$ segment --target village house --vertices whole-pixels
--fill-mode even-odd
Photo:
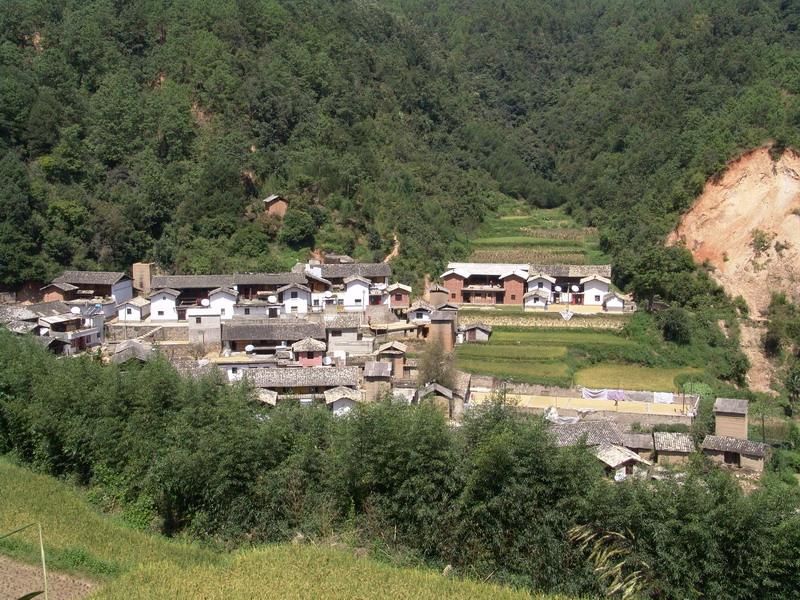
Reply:
[[[642,458],[649,460],[653,460],[654,448],[653,433],[626,433],[622,435],[624,448],[625,447],[637,453]]]
[[[282,311],[283,305],[277,302],[277,296],[274,296],[275,302],[270,302],[269,298],[261,299],[245,299],[239,298],[234,305],[234,318],[239,319],[245,319],[250,318],[255,319],[278,318]]]
[[[330,281],[332,286],[343,288],[346,278],[357,276],[362,277],[368,280],[373,284],[383,284],[388,286],[391,275],[391,266],[387,263],[357,263],[335,264],[318,264],[308,263],[306,270],[317,276]]]
[[[630,306],[631,302],[629,299],[622,295],[612,291],[606,294],[603,299],[603,309],[608,312],[614,312],[618,313],[625,312],[626,306]]]
[[[305,285],[297,283],[293,283],[282,287],[277,290],[278,294],[278,301],[282,303],[284,314],[291,315],[302,315],[308,312],[311,301],[311,291],[309,287]]]
[[[375,401],[383,397],[391,388],[392,364],[387,362],[375,361],[367,361],[364,366],[364,384],[367,401]]]
[[[574,423],[550,424],[548,429],[557,447],[573,446],[582,444],[588,447],[595,446],[603,443],[618,446],[624,445],[624,440],[616,424],[608,421],[584,421]]]
[[[671,432],[653,432],[654,449],[656,456],[656,461],[660,466],[685,464],[688,460],[689,456],[695,452],[695,447],[691,436],[687,433]]]
[[[748,401],[743,399],[717,398],[713,407],[715,422],[715,435],[743,439],[748,439]]]
[[[234,316],[234,310],[238,297],[238,292],[234,289],[226,286],[220,287],[210,291],[208,297],[209,303],[209,307],[219,315],[221,320],[231,320]]]
[[[436,306],[450,301],[451,297],[450,291],[447,288],[440,284],[434,284],[427,289],[427,301],[432,305]]]
[[[635,452],[620,445],[609,444],[604,442],[590,448],[590,452],[601,462],[607,475],[611,477],[616,481],[621,481],[625,479],[630,475],[634,475],[638,472],[645,474],[647,469],[652,463],[640,456]]]
[[[412,287],[399,283],[395,283],[389,286],[388,286],[386,290],[389,296],[389,305],[392,310],[400,310],[408,308],[410,304],[410,296],[412,291]]]
[[[418,392],[419,401],[430,400],[437,409],[440,412],[448,419],[454,419],[453,394],[453,390],[436,382],[432,382],[421,388]]]
[[[457,326],[457,312],[448,310],[433,310],[430,315],[429,333],[427,337],[429,342],[441,344],[445,352],[451,352],[455,345]]]
[[[74,313],[70,312],[48,316],[39,317],[37,323],[39,336],[54,338],[63,343],[62,352],[69,354],[77,353],[100,344],[103,339],[103,325],[104,319],[101,313],[83,316],[78,308]]]
[[[222,324],[222,340],[224,349],[234,352],[246,352],[258,354],[275,354],[280,351],[290,352],[291,344],[309,337],[323,342],[326,336],[324,326],[320,323],[313,323],[299,320],[278,320],[263,322],[239,322],[235,320]],[[253,347],[251,351],[247,351],[249,347]]]
[[[62,301],[80,298],[102,298],[107,297],[111,298],[118,304],[127,300],[133,296],[133,290],[132,279],[121,272],[95,271],[65,271],[53,280],[50,285],[43,288],[44,301]]]
[[[148,297],[150,301],[150,317],[151,321],[177,321],[179,314],[177,308],[177,299],[180,295],[180,291],[170,288],[161,288],[153,291]],[[185,308],[184,310],[184,319],[185,317]]]
[[[448,289],[450,295],[449,301],[458,304],[514,304],[521,305],[528,271],[528,264],[472,263],[449,263],[447,269],[440,277],[443,286]]]
[[[364,401],[364,394],[362,391],[346,387],[341,386],[326,390],[323,392],[325,403],[334,415],[343,415],[355,408],[356,404]]]
[[[404,378],[405,358],[407,351],[407,345],[398,341],[392,341],[381,345],[375,353],[378,361],[385,362],[392,365],[391,375],[396,378]]]
[[[345,311],[363,311],[370,302],[370,291],[371,281],[368,279],[359,275],[355,275],[344,278],[344,283],[343,306]]]
[[[151,304],[150,300],[139,296],[136,296],[128,300],[119,304],[117,315],[118,320],[122,322],[140,322],[148,318],[150,314]]]
[[[288,205],[288,201],[282,196],[277,194],[273,194],[263,199],[264,206],[268,214],[283,217],[287,211]]]
[[[221,343],[221,326],[222,320],[218,309],[207,307],[196,307],[187,309],[187,326],[189,343],[203,347],[205,349],[214,349],[219,350]]]
[[[422,324],[429,324],[431,312],[435,309],[433,306],[427,302],[421,299],[417,299],[410,305],[406,311],[406,317],[409,323]]]
[[[310,337],[306,337],[299,341],[292,344],[291,347],[294,359],[302,367],[308,367],[321,366],[323,363],[323,359],[327,346],[325,342],[320,340],[314,339]]]
[[[150,298],[152,303],[151,312],[152,318],[158,317],[162,319],[174,312],[174,317],[165,320],[186,320],[186,309],[203,305],[203,300],[209,300],[210,293],[220,288],[229,288],[233,286],[232,276],[228,275],[159,275],[152,278],[151,288],[156,291],[151,292]],[[157,293],[168,290],[175,293],[175,302],[174,311],[165,308],[164,315],[158,315],[153,298]]]
[[[277,399],[296,399],[303,403],[310,403],[315,400],[325,401],[324,392],[339,387],[346,387],[354,390],[358,388],[360,369],[356,367],[310,367],[308,368],[276,368],[248,369],[244,375],[257,387],[277,393]]]
[[[337,357],[343,358],[347,355],[367,355],[373,352],[374,336],[364,334],[367,323],[362,313],[339,313],[330,317],[326,317],[325,326],[327,333],[328,352]]]
[[[706,436],[702,445],[703,453],[713,461],[730,467],[747,469],[758,472],[763,471],[767,455],[768,446],[763,443],[748,440],[748,401],[744,399],[717,398],[714,405],[715,427],[715,434]]]

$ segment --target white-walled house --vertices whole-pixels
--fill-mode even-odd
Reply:
[[[369,303],[369,293],[371,281],[363,276],[355,275],[344,279],[345,290],[344,293],[344,309],[347,311],[363,311]]]
[[[151,302],[145,298],[137,296],[118,305],[118,310],[117,317],[119,322],[140,322],[146,319],[150,314]]]
[[[603,305],[604,310],[610,312],[623,312],[625,308],[625,298],[615,292],[610,292],[604,296]]]
[[[527,292],[523,297],[524,308],[529,309],[546,309],[550,303],[551,293],[549,290],[543,289],[534,289],[534,290]]]
[[[209,292],[209,307],[217,311],[222,320],[227,320],[232,318],[234,314],[234,308],[238,297],[238,293],[235,289],[226,287],[220,287]]]
[[[250,300],[241,298],[234,304],[233,313],[235,318],[278,318],[283,308],[282,304],[278,303],[276,295],[275,302],[270,302],[269,298],[265,299],[256,299]]]
[[[279,300],[283,305],[285,314],[304,314],[308,313],[310,302],[311,304],[311,293],[310,288],[304,285],[293,283],[282,287],[277,290]]]
[[[591,275],[581,279],[580,282],[583,286],[583,304],[590,306],[602,306],[604,297],[609,292],[610,280],[600,275]]]
[[[549,301],[554,286],[556,282],[555,278],[543,273],[540,273],[533,275],[527,279],[527,291],[530,292],[537,291],[546,293]]]
[[[433,307],[423,300],[417,300],[407,309],[406,313],[407,321],[415,323],[431,323],[431,314]]]
[[[149,297],[150,303],[150,317],[151,321],[178,321],[178,316],[176,302],[180,292],[174,289],[168,288],[164,288],[152,292]]]

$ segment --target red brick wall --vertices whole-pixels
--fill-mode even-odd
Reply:
[[[443,286],[447,288],[450,293],[450,297],[449,302],[462,303],[462,290],[464,282],[464,279],[452,273],[443,279]],[[453,294],[455,294],[455,298],[452,298]]]
[[[504,304],[511,305],[522,305],[525,285],[525,281],[521,278],[514,275],[503,279],[505,293]],[[512,294],[514,297],[512,300]]]
[[[470,292],[470,304],[497,304],[497,294],[493,293],[481,292]]]
[[[43,299],[44,302],[64,301],[64,295],[62,291],[56,290],[50,290],[44,294]]]
[[[321,366],[323,357],[321,352],[312,352],[312,358],[308,358],[308,352],[298,352],[298,362],[302,367],[306,367]]]
[[[399,289],[392,292],[390,298],[390,307],[405,307],[409,306],[409,294],[403,290]],[[396,299],[398,295],[400,295],[400,299]]]

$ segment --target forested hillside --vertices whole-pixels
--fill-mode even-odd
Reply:
[[[177,272],[270,270],[288,266],[309,247],[347,252],[366,260],[381,259],[397,233],[402,246],[395,267],[400,277],[416,277],[468,252],[468,233],[505,193],[542,207],[564,204],[579,220],[600,227],[603,249],[614,257],[619,283],[690,304],[705,301],[710,288],[680,250],[658,251],[658,243],[700,190],[703,182],[739,152],[770,139],[780,146],[798,144],[800,117],[800,2],[731,0],[626,2],[620,0],[428,2],[409,0],[355,2],[239,0],[134,2],[4,1],[0,23],[0,284],[13,285],[30,278],[42,279],[63,266],[125,268],[134,260],[153,260]],[[263,216],[260,199],[276,191],[293,200],[282,228]]]

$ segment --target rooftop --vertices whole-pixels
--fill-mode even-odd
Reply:
[[[683,433],[657,432],[653,433],[654,445],[655,451],[678,452],[690,454],[696,450],[692,438],[689,434]]]
[[[339,313],[329,320],[326,320],[325,325],[326,329],[354,329],[359,328],[362,324],[362,317],[361,313],[351,312],[353,313],[342,312],[344,313]]]
[[[358,390],[340,386],[324,391],[324,395],[326,404],[330,404],[338,400],[345,399],[349,399],[357,402],[362,400],[362,392]]]
[[[576,445],[582,441],[587,446],[595,446],[604,443],[616,445],[623,445],[623,439],[616,425],[608,421],[580,421],[576,423],[560,424],[554,424],[549,427],[549,431],[553,434],[556,446],[560,447]]]
[[[641,434],[628,433],[622,434],[623,444],[625,447],[633,449],[653,449],[654,445],[652,433]]]
[[[642,463],[648,465],[652,464],[634,452],[622,446],[613,444],[602,443],[592,448],[591,452],[602,462],[613,469],[620,467],[627,463],[632,462]]]
[[[714,405],[714,412],[726,413],[743,415],[747,415],[748,411],[748,400],[744,399],[717,398]]]
[[[357,387],[360,370],[356,367],[307,367],[305,368],[254,368],[245,370],[244,376],[251,379],[256,387],[272,389],[306,387],[336,387],[340,386]]]
[[[151,304],[149,300],[143,297],[136,296],[126,301],[119,303],[118,306],[131,305],[139,307],[142,307]]]
[[[581,278],[592,275],[599,275],[607,278],[611,278],[611,265],[571,265],[567,264],[557,265],[553,265],[531,264],[528,272],[545,273],[553,277],[562,277]]]
[[[376,352],[377,354],[386,353],[391,353],[395,354],[400,353],[407,353],[407,345],[399,341],[391,341],[381,345]]]
[[[420,390],[418,394],[419,398],[423,398],[428,395],[435,394],[441,395],[451,400],[453,396],[453,391],[450,389],[440,384],[434,382],[429,384]]]
[[[746,455],[758,457],[764,457],[768,446],[764,443],[723,436],[707,435],[704,440],[702,446],[703,450],[712,450],[726,452],[733,452]]]
[[[54,279],[52,283],[66,283],[76,285],[112,285],[123,279],[131,279],[122,272],[98,271],[66,271]]]
[[[325,330],[322,324],[298,320],[277,320],[264,323],[245,323],[239,322],[223,323],[222,340],[229,341],[268,340],[294,342],[307,338],[325,339]]]
[[[364,377],[374,377],[387,378],[391,376],[392,364],[388,362],[374,361],[367,361],[364,366]]]
[[[321,276],[327,279],[342,279],[352,276],[357,275],[365,277],[391,277],[391,268],[389,264],[385,263],[351,263],[349,264],[325,264],[319,265]]]
[[[325,342],[314,339],[309,336],[291,345],[292,351],[299,352],[324,352],[327,347]]]

